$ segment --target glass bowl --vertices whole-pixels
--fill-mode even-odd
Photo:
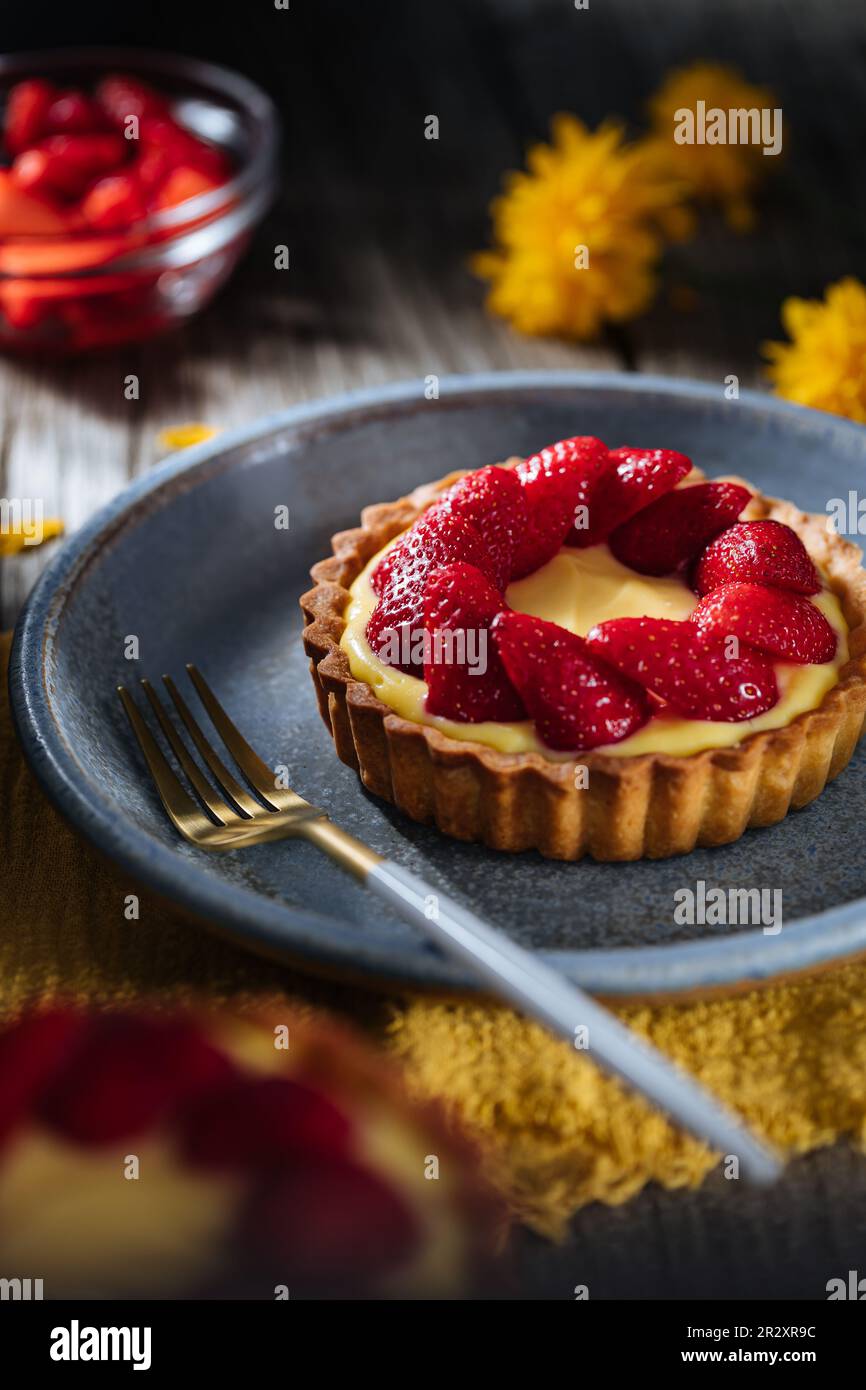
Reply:
[[[59,86],[91,89],[102,78],[116,72],[140,79],[169,99],[174,120],[229,155],[234,172],[228,183],[153,213],[117,232],[76,231],[62,234],[0,236],[0,349],[23,353],[69,354],[141,340],[180,325],[206,305],[231,274],[275,194],[278,121],[271,100],[250,80],[226,69],[183,56],[138,50],[91,48],[27,53],[0,58],[0,100],[4,105],[10,88],[24,79],[45,78]]]

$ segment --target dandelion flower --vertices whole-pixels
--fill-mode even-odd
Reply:
[[[0,557],[6,557],[24,552],[62,536],[64,532],[64,523],[58,518],[47,518],[41,521],[30,519],[23,521],[13,520],[9,522],[0,521]]]
[[[674,138],[679,112],[686,110],[696,112],[699,101],[704,103],[706,112],[717,109],[727,113],[731,111],[775,109],[775,100],[768,90],[750,84],[736,71],[721,64],[698,62],[670,73],[649,103],[652,130],[659,157],[666,160],[671,171],[687,183],[692,194],[697,200],[720,205],[730,227],[739,231],[748,230],[754,223],[754,210],[749,199],[770,165],[761,144],[703,143],[677,144]]]
[[[219,432],[218,428],[203,423],[193,422],[165,428],[158,434],[158,445],[167,451],[175,451],[187,448],[212,438]]]
[[[472,258],[475,272],[490,283],[487,308],[529,335],[559,335],[582,340],[595,337],[605,322],[622,322],[646,310],[656,291],[655,269],[666,235],[681,235],[688,231],[680,183],[643,142],[626,144],[621,127],[608,123],[592,133],[573,115],[557,115],[552,122],[552,144],[536,144],[527,156],[527,170],[506,174],[503,194],[491,203],[495,247]]]
[[[848,277],[828,287],[823,300],[808,300],[792,297],[782,302],[781,322],[791,341],[786,343],[770,342],[763,345],[763,352],[771,361],[765,372],[773,382],[776,394],[794,402],[842,415],[866,425],[866,286],[854,277]]]

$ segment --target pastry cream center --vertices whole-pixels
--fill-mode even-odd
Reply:
[[[686,620],[698,600],[678,577],[645,578],[620,564],[603,543],[583,550],[563,548],[547,565],[508,587],[505,598],[512,609],[554,622],[583,637],[596,624],[611,618],[645,616]],[[783,727],[808,710],[817,707],[838,679],[839,668],[847,659],[847,629],[837,598],[825,589],[812,600],[840,635],[835,661],[820,665],[775,664],[781,698],[771,710],[752,720],[734,723],[657,716],[632,736],[603,750],[617,757],[659,752],[685,757],[711,747],[733,746],[755,732]],[[505,723],[462,723],[426,714],[427,683],[381,662],[366,642],[365,629],[377,599],[368,579],[382,553],[374,557],[352,585],[341,642],[354,677],[369,684],[379,699],[404,718],[434,727],[450,737],[484,743],[506,753],[537,751],[558,762],[571,756],[555,753],[538,741],[532,721]]]

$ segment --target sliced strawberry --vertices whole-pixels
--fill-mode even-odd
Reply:
[[[473,564],[455,563],[431,572],[426,587],[424,606],[425,628],[429,639],[425,653],[424,678],[428,687],[426,706],[428,713],[464,722],[521,720],[527,717],[523,702],[509,681],[495,646],[489,635],[490,624],[504,606],[501,594]]]
[[[68,1051],[38,1098],[36,1110],[43,1123],[73,1142],[85,1145],[105,1145],[140,1133],[156,1125],[193,1096],[231,1076],[235,1068],[226,1055],[217,1049],[194,1022],[183,1018],[166,1020],[128,1013],[102,1015],[92,1020],[77,1046]]]
[[[48,199],[22,190],[13,177],[11,171],[0,169],[0,237],[35,236],[55,236],[67,230],[63,211]]]
[[[126,142],[115,133],[82,135],[53,135],[42,141],[37,147],[25,151],[17,156],[12,167],[12,175],[19,187],[27,191],[73,198],[80,196],[96,177],[113,171],[123,164],[127,153]]]
[[[481,535],[485,543],[485,560],[480,566],[502,592],[510,575],[514,550],[526,522],[526,507],[522,489],[513,471],[492,465],[465,476],[422,514],[402,539],[389,549],[371,572],[370,584],[376,594],[382,593],[394,568],[401,565],[407,555],[411,563],[415,562],[417,551],[416,537],[420,526],[423,535],[440,534],[444,530],[438,520],[430,530],[431,519],[450,512],[472,525]],[[433,556],[435,565],[447,564],[450,558],[443,553]]]
[[[387,584],[394,567],[400,563],[402,558],[405,554],[405,547],[408,537],[414,533],[414,527],[419,523],[415,522],[413,528],[387,550],[370,573],[369,580],[374,593],[381,595]],[[423,515],[428,516],[429,512]]]
[[[50,105],[45,117],[45,131],[50,134],[82,135],[108,130],[109,125],[105,112],[95,100],[79,90],[69,90],[58,93]]]
[[[481,536],[476,528],[458,516],[434,510],[420,518],[400,542],[378,602],[367,624],[367,640],[380,659],[410,674],[422,675],[423,668],[424,592],[428,576],[433,569],[459,561],[475,564],[488,578],[492,578],[493,565]]]
[[[494,583],[503,591],[511,575],[517,549],[527,525],[526,495],[515,472],[494,464],[467,474],[446,493],[437,505],[443,509],[453,511],[477,527],[483,538],[495,567]]]
[[[137,79],[123,74],[105,77],[96,88],[97,99],[112,122],[123,127],[130,116],[140,117],[144,115],[163,116],[168,112],[164,99],[151,88]]]
[[[621,741],[641,727],[650,716],[649,703],[642,689],[588,650],[586,641],[556,624],[506,610],[496,617],[490,629],[508,676],[521,695],[536,726],[539,737],[550,748],[566,751],[584,750]]]
[[[230,160],[224,152],[193,135],[170,117],[146,112],[140,119],[139,126],[141,146],[146,151],[156,149],[164,152],[172,167],[183,166],[198,170],[219,184],[229,180],[232,171]]]
[[[588,528],[573,528],[567,540],[568,545],[584,548],[604,541],[613,529],[674,488],[691,471],[692,463],[688,457],[675,451],[659,449],[637,449],[626,446],[610,451],[611,464],[602,475],[592,495]]]
[[[426,509],[413,524],[384,554],[370,574],[370,585],[379,596],[383,593],[394,571],[406,567],[415,567],[424,559],[426,541],[431,561],[428,569],[448,564],[453,560],[467,558],[461,555],[452,555],[447,535],[454,530],[445,519],[446,512],[436,504]],[[490,577],[493,573],[493,560],[486,556],[484,570]]]
[[[48,199],[56,197],[58,190],[51,177],[52,169],[51,156],[43,150],[36,148],[26,150],[16,156],[10,170],[10,177],[17,189],[24,193],[32,194]]]
[[[4,130],[4,139],[7,150],[14,156],[31,146],[47,132],[46,118],[57,93],[50,83],[38,79],[19,82],[10,91],[6,102]]]
[[[593,437],[574,437],[554,444],[518,464],[515,471],[523,487],[527,508],[527,525],[516,552],[511,577],[517,579],[531,573],[552,559],[562,545],[574,522],[577,506],[590,506],[594,485],[608,466],[608,451],[601,441]]]
[[[729,655],[729,644],[723,639],[704,633],[690,621],[649,618],[617,618],[598,625],[586,636],[590,652],[604,659],[657,696],[665,700],[689,718],[733,722],[754,718],[772,707],[779,697],[773,665],[767,657],[744,645],[737,655]]]
[[[178,165],[168,173],[158,190],[153,205],[160,209],[173,207],[192,198],[214,191],[223,185],[196,169]],[[152,166],[144,164],[145,177],[152,176]]]
[[[85,1015],[65,1008],[27,1013],[0,1031],[0,1142],[20,1124],[27,1123],[43,1092],[52,1085],[54,1075],[64,1067],[70,1054],[90,1026]]]
[[[231,1074],[194,1094],[177,1119],[180,1149],[186,1162],[209,1169],[278,1168],[300,1155],[314,1156],[346,1152],[352,1137],[351,1122],[327,1095],[288,1076],[255,1076],[247,1074]]]
[[[241,1188],[240,1213],[237,1218],[238,1246],[248,1254],[256,1271],[266,1268],[287,1281],[303,1298],[324,1290],[329,1298],[336,1292],[369,1296],[377,1281],[412,1267],[427,1238],[423,1215],[414,1211],[406,1192],[352,1154],[312,1152],[308,1155],[297,1155],[291,1163],[274,1162],[259,1181]]]
[[[662,575],[670,573],[689,563],[710,540],[734,521],[750,500],[751,494],[745,486],[725,482],[711,482],[673,491],[647,506],[611,533],[609,543],[611,552],[625,565],[643,574]]]
[[[808,595],[816,594],[822,588],[819,576],[801,539],[789,526],[774,520],[741,522],[726,529],[709,544],[698,559],[693,576],[693,587],[701,596],[728,582],[757,582]]]
[[[122,229],[143,218],[146,212],[141,190],[134,176],[130,174],[112,174],[98,180],[88,192],[81,204],[82,215],[90,226],[101,231],[110,231]]]
[[[749,645],[778,659],[805,664],[830,662],[836,654],[837,635],[821,611],[806,596],[754,583],[731,583],[722,585],[703,598],[689,618],[702,632],[721,638],[733,635]]]
[[[134,161],[132,168],[143,190],[149,195],[154,195],[159,191],[175,167],[166,151],[157,147],[153,147],[143,151]]]

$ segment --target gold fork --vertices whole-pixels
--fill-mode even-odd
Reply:
[[[195,666],[187,665],[189,676],[213,725],[251,790],[242,786],[211,745],[173,680],[164,675],[164,685],[198,753],[217,783],[218,792],[199,769],[150,681],[140,683],[166,740],[200,803],[193,800],[172,768],[128,691],[121,685],[117,690],[167,813],[181,835],[206,851],[227,851],[297,835],[316,845],[464,965],[469,965],[479,981],[590,1056],[640,1092],[698,1138],[727,1155],[738,1156],[744,1175],[762,1183],[774,1180],[781,1168],[775,1156],[708,1092],[557,971],[411,872],[389,861],[331,822],[326,814],[284,786],[241,735]]]

